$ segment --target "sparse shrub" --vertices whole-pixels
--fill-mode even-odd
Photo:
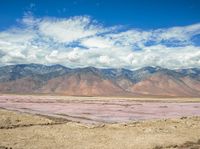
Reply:
[[[159,146],[156,146],[152,149],[162,149],[164,147],[157,145]]]
[[[197,144],[199,144],[200,146],[200,138],[197,142]]]
[[[185,117],[181,117],[180,119],[187,119],[187,117],[183,116]]]
[[[10,147],[0,146],[0,149],[12,149],[12,147]]]

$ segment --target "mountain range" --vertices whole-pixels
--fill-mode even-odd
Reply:
[[[176,96],[185,97],[200,97],[200,68],[176,69],[172,70],[160,67],[153,67],[149,66],[135,70],[130,70],[122,68],[118,69],[111,68],[109,69],[102,69],[93,67],[77,68],[68,68],[61,65],[53,65],[49,66],[38,64],[18,64],[16,65],[9,65],[0,67],[0,93],[12,93],[35,94],[43,93],[46,94],[57,94],[79,96],[169,96],[178,97]]]

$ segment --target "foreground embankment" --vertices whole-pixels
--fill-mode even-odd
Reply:
[[[152,120],[135,122],[116,124],[102,124],[88,125],[80,123],[66,121],[65,119],[61,119],[52,117],[41,116],[37,115],[11,111],[1,109],[0,112],[0,148],[3,149],[9,148],[16,149],[39,149],[37,148],[46,149],[56,149],[54,148],[64,149],[68,148],[73,149],[125,149],[123,148],[130,149],[157,149],[170,148],[187,149],[192,148],[196,149],[200,148],[200,117],[186,117],[169,119],[157,120]]]

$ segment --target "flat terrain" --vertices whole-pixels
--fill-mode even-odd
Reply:
[[[135,148],[140,149],[148,148],[150,149],[173,148],[181,148],[179,149],[193,148],[197,149],[200,148],[200,107],[199,99],[175,98],[125,98],[91,97],[76,97],[54,96],[13,95],[0,95],[0,149],[10,148],[15,149],[36,149],[40,148],[45,149],[64,148],[77,149],[81,148],[102,149],[125,149],[123,148],[131,149]]]
[[[175,99],[177,98],[172,99],[168,98],[164,99],[156,98],[126,98],[92,97],[76,97],[54,96],[34,96],[28,95],[24,96],[16,95],[2,95],[0,98],[0,107],[6,109],[19,111],[28,113],[45,115],[59,118],[63,118],[69,120],[88,124],[103,123],[120,123],[136,121],[141,120],[158,119],[167,118],[176,118],[184,116],[200,116],[200,102],[197,102],[197,99]]]

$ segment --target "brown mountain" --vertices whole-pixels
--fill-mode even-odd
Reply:
[[[73,74],[67,75],[49,80],[39,91],[46,93],[53,93],[51,92],[69,95],[76,95],[95,96],[106,96],[122,95],[124,94],[124,90],[117,85],[113,83],[113,81],[107,79],[103,79],[99,76],[94,74],[87,73],[89,74],[83,74],[79,73],[77,74]]]
[[[160,95],[173,96],[200,96],[200,92],[198,91],[197,87],[200,86],[200,82],[192,79],[188,77],[178,79],[172,76],[165,74],[156,74],[152,76],[134,85],[133,84],[132,90],[139,93],[144,94]]]
[[[191,69],[187,69],[171,70],[159,67],[147,67],[132,71],[125,69],[100,69],[92,67],[80,68],[72,69],[59,65],[48,66],[36,64],[24,64],[20,65],[15,65],[0,67],[0,93],[37,93],[60,94],[70,95],[85,96],[141,96],[145,95],[172,96],[177,96],[200,97],[200,69],[196,68]]]

